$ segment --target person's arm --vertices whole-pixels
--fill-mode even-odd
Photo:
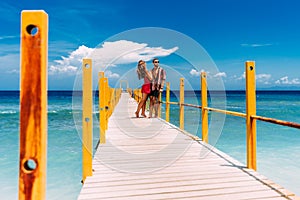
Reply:
[[[161,78],[162,78],[161,83],[161,85],[160,92],[164,91],[163,90],[166,77],[166,73],[164,69],[162,72],[163,74]]]
[[[161,83],[160,91],[162,92],[163,91],[164,85],[165,80],[162,80]]]

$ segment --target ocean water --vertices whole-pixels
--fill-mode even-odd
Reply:
[[[73,95],[73,91],[50,91],[48,94],[48,133],[47,166],[47,189],[46,194],[48,199],[54,200],[59,199],[72,200],[77,198],[81,188],[81,136],[80,117],[81,111],[79,107],[72,107]],[[275,182],[283,186],[296,194],[300,195],[300,130],[298,129],[257,121],[257,167],[259,172]],[[18,177],[19,143],[19,93],[14,91],[0,91],[0,192],[2,197],[9,200],[18,198]],[[213,120],[222,125],[220,134],[216,134],[212,133],[209,137],[214,146],[245,164],[246,156],[246,132],[245,119],[233,116],[220,114],[209,114],[211,125]],[[300,91],[257,91],[257,115],[263,116],[300,123]],[[225,105],[227,110],[241,112],[245,113],[245,91],[229,91],[224,95],[214,95],[216,100],[213,104],[211,96],[209,99],[209,104],[218,105],[218,101]],[[200,109],[185,107],[185,129],[192,134],[196,134],[201,137],[201,122],[199,119],[201,115]],[[200,103],[200,92],[187,92],[185,95],[185,103]],[[177,105],[171,105],[170,122],[179,126],[179,119],[178,115],[179,109]],[[94,124],[94,146],[96,146],[99,137],[97,124]],[[171,101],[178,101],[178,92],[171,93]],[[165,109],[163,106],[162,111],[162,118],[164,118]],[[97,100],[95,100],[95,110],[97,110]]]
[[[298,129],[265,122],[257,120],[257,171],[271,180],[300,196],[300,130]],[[246,122],[245,118],[215,113],[213,118],[210,111],[209,116],[209,125],[212,119],[216,121],[224,121],[221,134],[215,134],[211,135],[209,130],[209,143],[221,150],[242,163],[246,165]],[[300,91],[257,91],[256,96],[256,115],[278,119],[293,122],[300,123]],[[213,107],[218,106],[218,101],[226,101],[225,106],[226,110],[244,113],[246,112],[245,91],[227,91],[226,94],[211,94],[215,101],[213,106],[208,95],[208,106]],[[201,110],[189,107],[185,107],[185,129],[191,133],[197,133],[198,137],[202,137],[201,128]],[[185,102],[190,103],[201,103],[201,99],[200,92],[185,92]],[[179,126],[179,119],[178,114],[179,110],[178,106],[171,105],[170,118],[170,122]],[[171,101],[178,101],[180,95],[176,92],[171,95]],[[165,112],[164,107],[162,110],[162,118],[164,118]]]
[[[81,188],[81,141],[74,124],[72,109],[72,92],[49,92],[48,103],[48,137],[47,160],[47,189],[46,191],[47,199],[66,199],[71,200],[76,199]],[[12,92],[2,91],[0,94],[0,154],[0,189],[2,197],[7,200],[14,199],[18,199],[18,175],[19,171],[18,167],[19,163],[19,92]]]

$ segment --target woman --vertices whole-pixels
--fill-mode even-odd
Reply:
[[[136,111],[135,114],[137,118],[139,117],[139,113],[142,108],[142,113],[140,114],[144,117],[148,117],[145,114],[146,103],[149,93],[150,95],[151,89],[151,85],[152,77],[148,70],[147,70],[145,61],[141,60],[138,63],[137,70],[138,78],[140,79],[144,78],[144,84],[143,84],[141,92],[142,92],[142,99],[139,103]]]

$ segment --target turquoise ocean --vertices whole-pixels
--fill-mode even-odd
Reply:
[[[48,200],[56,200],[60,199],[69,200],[77,199],[81,186],[81,136],[80,127],[76,127],[73,115],[75,111],[80,115],[80,108],[72,106],[74,100],[72,91],[48,91],[48,137],[47,160],[47,189],[46,194]],[[258,172],[280,185],[300,196],[300,130],[292,128],[265,122],[257,121],[257,168]],[[19,133],[19,92],[15,91],[0,91],[0,189],[1,199],[11,200],[18,199]],[[257,115],[294,122],[300,123],[300,91],[257,91]],[[219,118],[224,121],[221,134],[215,137],[214,146],[242,163],[246,164],[246,133],[245,118],[227,115]],[[227,91],[225,96],[220,96],[219,101],[226,101],[226,109],[232,111],[245,113],[245,91]],[[201,122],[199,118],[202,112],[197,108],[185,107],[185,130],[201,137]],[[185,93],[185,102],[194,104],[199,103],[200,95],[200,91]],[[179,119],[178,115],[179,109],[177,105],[171,105],[170,122],[179,126]],[[97,144],[99,128],[95,124],[94,129],[94,147]],[[178,101],[178,92],[171,92],[171,101]],[[94,109],[97,110],[97,98],[95,98]],[[162,111],[162,118],[165,117],[165,109],[163,106]],[[97,111],[93,112],[97,115]]]

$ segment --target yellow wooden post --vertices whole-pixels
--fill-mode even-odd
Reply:
[[[246,79],[246,115],[247,137],[247,167],[251,169],[256,170],[256,120],[252,118],[251,119],[251,115],[256,115],[256,102],[255,71],[255,62],[253,61],[248,61],[245,63]]]
[[[158,99],[159,102],[158,107],[158,117],[161,118],[161,108],[162,102],[161,104],[162,100],[162,94],[160,91]],[[141,99],[142,99],[142,98],[141,97]]]
[[[110,116],[111,116],[114,110],[115,102],[115,95],[114,97],[115,93],[115,89],[113,88],[111,88],[111,92],[110,103],[111,101],[110,105],[111,103]]]
[[[202,140],[207,143],[208,143],[208,112],[205,108],[207,107],[207,85],[206,76],[206,72],[202,72],[201,75],[201,99],[202,105],[201,109],[202,113]]]
[[[183,131],[184,127],[184,104],[183,106],[184,102],[184,78],[180,78],[180,104],[179,119],[180,129],[182,129]]]
[[[106,138],[105,133],[106,127],[105,123],[106,119],[105,112],[105,93],[104,76],[104,72],[99,72],[98,77],[99,75],[99,84],[98,88],[99,90],[99,112],[100,130],[100,144],[102,144],[106,143]]]
[[[82,181],[84,182],[87,176],[92,176],[92,157],[93,151],[92,147],[93,133],[93,128],[92,107],[92,60],[90,59],[83,59],[82,67],[83,71],[83,83],[82,81],[83,89],[83,98],[82,96],[83,105],[82,124],[83,122],[82,129],[82,160],[83,164],[82,169]]]
[[[116,97],[115,93],[115,89],[113,88],[111,88],[111,116],[113,112],[115,107],[115,95]]]
[[[19,199],[27,199],[34,200],[45,199],[46,180],[47,136],[47,86],[48,30],[48,15],[43,11],[22,11],[21,18],[21,64],[20,68],[21,73],[20,80],[20,140],[19,175]]]
[[[104,95],[105,93],[105,107],[104,105],[105,109],[105,130],[107,130],[108,126],[108,118],[109,112],[108,114],[109,106],[109,91],[108,78],[106,77],[104,77],[104,86],[105,90]]]
[[[169,122],[170,120],[170,82],[167,82],[166,85],[166,121]]]
[[[110,103],[110,117],[112,115],[114,107],[114,90],[115,89],[111,88]]]

